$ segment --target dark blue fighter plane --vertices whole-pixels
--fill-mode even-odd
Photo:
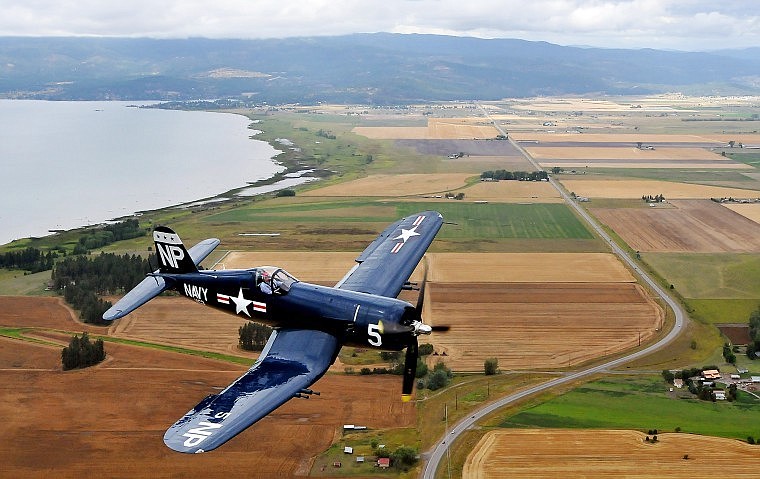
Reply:
[[[406,217],[389,226],[356,258],[356,264],[333,288],[300,282],[281,268],[267,266],[241,270],[199,270],[198,266],[221,241],[209,238],[186,250],[178,235],[167,227],[159,226],[152,233],[161,267],[147,277],[104,314],[104,320],[115,320],[128,314],[165,290],[174,290],[199,303],[254,321],[270,325],[274,330],[259,358],[247,372],[218,394],[208,396],[167,430],[163,440],[170,449],[186,453],[199,453],[215,449],[293,397],[308,397],[315,392],[308,388],[327,371],[343,345],[391,350],[406,350],[401,400],[411,399],[418,354],[418,336],[446,327],[434,328],[422,322],[421,313],[424,290],[424,279],[416,306],[396,298],[402,289],[412,289],[409,278],[442,225],[442,216],[433,210]]]

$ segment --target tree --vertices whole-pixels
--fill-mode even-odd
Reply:
[[[562,171],[561,167],[555,166],[553,167],[552,168],[552,173],[554,174],[558,174]]]
[[[434,367],[433,372],[428,375],[427,386],[429,390],[436,390],[445,387],[449,382],[452,376],[451,370],[440,360]]]
[[[498,358],[487,358],[484,363],[484,371],[485,375],[494,375],[498,373]]]
[[[434,351],[433,345],[430,343],[424,343],[419,345],[418,349],[418,353],[420,356],[424,356],[432,354]],[[381,358],[382,356],[383,352],[382,354],[381,352]]]
[[[67,370],[79,368],[83,368],[97,364],[105,359],[104,343],[102,339],[98,339],[94,343],[90,341],[88,333],[83,332],[81,338],[76,335],[72,337],[68,346],[63,348],[61,355],[63,369]]]
[[[723,350],[723,356],[727,363],[735,364],[736,360],[736,356],[735,355],[731,349],[729,343],[724,343]]]
[[[272,329],[267,326],[252,322],[248,322],[239,328],[239,345],[243,350],[252,351],[261,351],[266,343],[271,333]]]
[[[423,358],[422,357],[418,357],[417,359],[417,363],[415,373],[415,378],[422,378],[428,374],[428,367]]]
[[[405,470],[414,465],[417,461],[417,451],[411,447],[401,446],[389,455],[394,467]]]

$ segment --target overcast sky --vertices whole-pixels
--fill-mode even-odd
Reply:
[[[205,37],[212,38],[277,38],[298,36],[339,35],[361,32],[427,33],[488,38],[514,38],[546,41],[563,45],[581,45],[607,47],[706,50],[760,46],[760,0],[381,0],[38,0],[0,0],[0,36],[119,36],[165,38]]]

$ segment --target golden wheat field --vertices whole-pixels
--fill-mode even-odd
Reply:
[[[464,187],[467,179],[472,174],[460,173],[439,173],[437,174],[411,174],[391,175],[387,174],[373,175],[363,178],[312,190],[302,193],[301,196],[316,197],[399,197],[407,196],[441,194]]]
[[[754,198],[760,196],[760,191],[743,189],[653,180],[612,180],[578,179],[570,177],[561,179],[562,183],[568,191],[573,191],[578,195],[593,198],[606,198],[639,199],[644,195],[664,195],[667,200],[674,199],[703,199],[727,197],[744,198]]]
[[[657,443],[646,442],[644,434],[638,431],[596,430],[509,429],[492,431],[486,434],[467,458],[462,474],[463,479],[548,478],[572,477],[577,478],[692,478],[696,474],[702,477],[720,477],[757,478],[757,467],[760,460],[760,448],[735,440],[713,437],[673,433],[659,434]]]

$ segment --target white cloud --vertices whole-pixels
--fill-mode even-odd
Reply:
[[[754,1],[726,0],[720,2],[701,0],[536,0],[529,2],[522,0],[392,0],[311,0],[307,1],[277,0],[225,0],[218,2],[203,0],[133,0],[128,2],[109,0],[0,0],[0,35],[52,35],[145,36],[163,38],[198,36],[214,38],[273,38],[370,32],[432,33],[493,38],[520,38],[566,44],[637,48],[644,47],[701,50],[735,47],[760,46],[760,4]]]

